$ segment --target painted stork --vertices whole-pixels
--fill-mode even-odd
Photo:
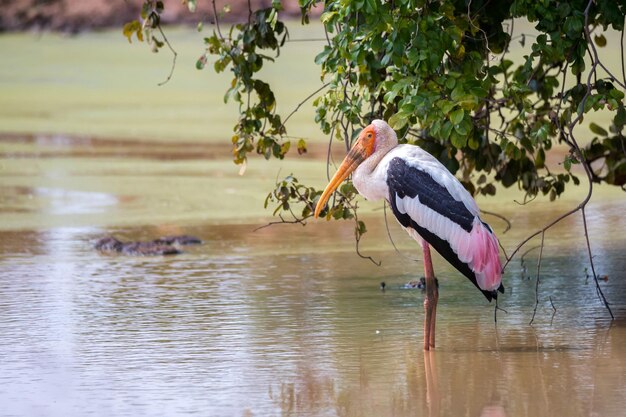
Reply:
[[[476,286],[489,301],[497,297],[497,291],[505,292],[501,280],[501,269],[498,240],[489,225],[481,220],[476,202],[458,180],[436,159],[418,146],[398,144],[397,133],[383,120],[375,120],[364,129],[324,191],[317,204],[314,215],[316,219],[332,194],[343,181],[354,171],[352,181],[358,192],[368,200],[384,199],[389,203],[396,218],[410,236],[422,245],[426,285],[424,335],[424,349],[429,350],[435,346],[435,328],[438,291],[434,275],[430,250],[431,246]]]

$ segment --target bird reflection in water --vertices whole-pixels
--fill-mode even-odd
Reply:
[[[440,415],[440,410],[441,398],[439,390],[437,369],[436,368],[435,353],[431,351],[424,351],[424,361],[426,385],[427,404],[429,417],[435,417]]]
[[[436,357],[437,353],[432,351],[424,351],[424,369],[426,392],[426,400],[429,417],[437,417],[441,416],[441,402],[442,398],[439,388],[438,373],[436,361]],[[480,417],[507,417],[506,411],[502,405],[496,404],[488,404],[483,407],[480,414]]]
[[[273,403],[282,411],[282,415],[325,415],[334,413],[344,416],[376,415],[381,416],[419,416],[437,417],[448,415],[468,415],[478,417],[508,417],[505,408],[495,399],[487,398],[482,408],[475,409],[475,402],[458,401],[457,385],[451,384],[445,374],[442,386],[437,364],[446,358],[433,351],[424,351],[423,357],[411,349],[407,352],[406,377],[390,388],[385,381],[375,378],[369,363],[359,361],[357,375],[352,375],[355,379],[325,375],[320,370],[307,366],[301,367],[295,380],[272,384],[268,388],[269,396]],[[381,390],[381,384],[387,385]]]

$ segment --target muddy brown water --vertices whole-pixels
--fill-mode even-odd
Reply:
[[[467,280],[436,258],[435,268],[441,284],[437,324],[437,350],[426,355],[421,349],[422,292],[403,289],[403,284],[422,275],[418,249],[390,219],[391,233],[400,253],[390,245],[380,209],[365,214],[369,230],[361,250],[383,263],[379,268],[355,255],[352,224],[315,222],[306,226],[276,226],[253,232],[263,222],[242,208],[243,221],[200,215],[217,203],[205,195],[221,187],[230,187],[228,210],[251,203],[242,197],[252,192],[208,161],[150,162],[130,156],[120,163],[96,152],[92,156],[60,154],[41,159],[4,154],[0,174],[2,230],[0,234],[0,416],[179,415],[254,416],[624,416],[626,408],[626,239],[623,220],[624,200],[600,193],[587,210],[597,271],[608,278],[599,282],[618,319],[611,321],[584,269],[589,265],[577,216],[547,234],[535,322],[529,326],[535,304],[536,251],[528,253],[525,271],[518,258],[509,265],[504,280],[507,291],[500,299],[496,325],[493,308]],[[151,239],[171,233],[189,233],[206,241],[176,257],[137,257],[102,255],[91,248],[94,240],[109,233],[127,240]],[[504,200],[484,204],[511,217],[513,229],[500,237],[507,250],[537,226],[569,207],[576,198],[553,205],[537,203],[522,207]],[[496,230],[503,230],[497,219],[486,217]],[[32,152],[31,142],[19,152]],[[387,284],[385,293],[378,288],[382,280]]]

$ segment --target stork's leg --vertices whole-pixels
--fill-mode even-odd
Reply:
[[[435,347],[435,334],[436,312],[436,307],[438,299],[438,292],[433,269],[430,248],[427,242],[422,241],[424,267],[425,273],[425,289],[426,295],[424,301],[425,316],[424,331],[424,350],[428,350]]]

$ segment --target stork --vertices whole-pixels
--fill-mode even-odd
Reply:
[[[317,218],[332,194],[343,181],[354,171],[352,181],[358,192],[368,200],[384,199],[389,203],[396,218],[409,235],[421,244],[426,282],[424,333],[424,350],[435,348],[435,328],[438,291],[433,270],[430,246],[475,285],[489,301],[497,298],[497,291],[505,292],[501,280],[501,269],[498,240],[490,226],[480,219],[478,206],[470,194],[462,185],[438,160],[418,146],[405,144],[399,145],[396,132],[383,120],[375,120],[362,130],[357,140],[345,158],[318,201],[314,214]]]

